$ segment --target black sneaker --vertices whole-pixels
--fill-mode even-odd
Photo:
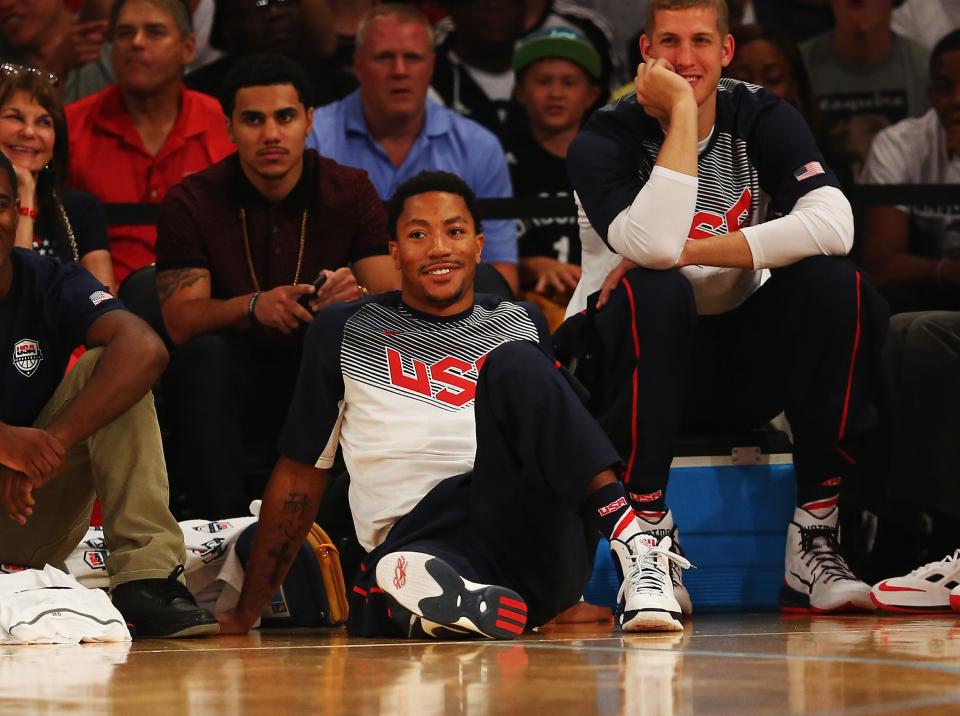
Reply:
[[[167,579],[148,579],[136,580],[116,586],[111,592],[112,603],[124,617],[133,636],[139,638],[170,638],[212,635],[219,633],[219,624],[211,612],[198,606],[192,594],[178,579],[185,569],[179,564]]]

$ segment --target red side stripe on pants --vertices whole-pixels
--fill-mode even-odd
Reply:
[[[856,327],[848,374],[848,381],[846,389],[839,431],[837,439],[839,443],[845,436],[849,405],[852,388],[853,375],[859,348],[861,333],[861,275],[859,271],[856,274],[856,302],[857,308],[856,323]]]
[[[637,433],[638,387],[638,377],[640,350],[637,326],[637,313],[636,302],[630,284],[624,279],[620,279],[627,292],[631,315],[631,326],[635,357],[637,362],[632,375],[632,401],[631,424],[631,449],[624,476],[623,483],[629,484],[638,446]]]

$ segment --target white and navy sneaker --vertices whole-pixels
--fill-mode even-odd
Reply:
[[[478,633],[459,627],[438,624],[425,619],[413,613],[399,604],[392,597],[388,597],[391,603],[387,610],[388,616],[405,637],[415,639],[432,639],[448,641],[455,640],[467,640],[481,638]]]
[[[799,506],[788,528],[785,561],[785,580],[780,592],[780,607],[783,612],[828,613],[859,611],[873,611],[875,607],[870,595],[870,587],[855,576],[840,555],[837,524],[839,511],[836,507],[826,518],[819,518]]]
[[[673,520],[672,511],[668,510],[664,516],[657,522],[649,522],[641,513],[637,513],[637,521],[642,531],[652,533],[658,544],[665,537],[670,537],[673,551],[683,558],[684,554],[679,541],[679,531]],[[682,581],[682,572],[683,568],[679,562],[670,560],[670,573],[675,597],[684,616],[690,616],[692,612],[692,604],[689,594]]]
[[[886,611],[918,613],[939,613],[951,611],[951,599],[952,593],[960,595],[960,548],[939,562],[932,562],[918,568],[903,576],[886,579],[874,585],[871,591],[871,599],[878,609]]]
[[[615,538],[610,541],[615,563],[622,576],[622,583],[618,595],[618,622],[624,632],[652,631],[679,631],[683,629],[681,608],[675,595],[669,568],[673,562],[684,568],[690,568],[690,562],[671,550],[672,544],[670,536],[666,536],[658,543],[653,533],[641,532],[623,542]]]
[[[423,553],[408,551],[398,551],[386,555],[379,560],[376,569],[377,585],[402,607],[423,620],[419,627],[434,630],[434,625],[468,631],[492,639],[512,639],[522,634],[526,625],[527,607],[522,597],[512,590],[499,586],[474,583],[462,577],[449,565],[438,557]]]

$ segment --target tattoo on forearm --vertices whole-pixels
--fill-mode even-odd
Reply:
[[[283,504],[283,513],[303,515],[308,503],[306,493],[291,493]]]
[[[271,573],[270,584],[279,583],[292,560],[293,555],[292,546],[290,541],[285,541],[273,549],[269,550],[268,555],[274,559],[273,568]]]
[[[156,276],[156,286],[159,299],[161,304],[165,303],[172,295],[181,289],[191,287],[208,274],[207,270],[191,268],[160,271]]]

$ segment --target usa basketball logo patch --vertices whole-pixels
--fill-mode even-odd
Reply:
[[[14,365],[19,372],[26,377],[30,377],[35,372],[43,358],[39,342],[33,339],[24,339],[19,341],[14,345],[13,352],[13,361]]]

